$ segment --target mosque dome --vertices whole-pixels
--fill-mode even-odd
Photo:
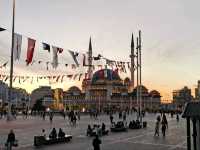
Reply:
[[[136,95],[137,93],[137,88],[141,88],[142,92],[142,96],[148,96],[149,95],[148,90],[144,85],[140,85],[142,86],[135,87],[133,90],[133,94]]]
[[[73,86],[69,88],[66,92],[74,95],[80,95],[81,93],[81,91],[77,86]]]
[[[152,97],[161,97],[159,92],[155,90],[151,90],[153,91],[150,91],[149,95]]]
[[[118,73],[118,71],[114,71],[110,69],[103,69],[96,71],[93,75],[92,80],[92,84],[104,83],[110,81],[115,82],[119,82],[120,84],[122,80],[121,79]]]

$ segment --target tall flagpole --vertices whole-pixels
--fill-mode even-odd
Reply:
[[[14,49],[13,51],[14,47],[14,36],[15,20],[15,0],[13,0],[13,12],[12,16],[13,14],[12,19],[12,39],[11,52],[10,67],[10,80],[9,91],[9,95],[8,99],[9,97],[8,101],[9,99],[8,104],[8,111],[7,120],[10,121],[12,119],[11,108],[12,90],[12,86],[13,72],[13,53]]]
[[[140,74],[139,72],[140,78],[139,80],[140,84],[139,82],[140,88],[139,92],[140,91],[139,93],[141,94],[139,94],[140,104],[140,123],[142,123],[142,80],[141,82],[142,78],[142,74],[141,71],[142,67],[141,56],[141,30],[139,30],[139,64],[140,72],[139,70]]]

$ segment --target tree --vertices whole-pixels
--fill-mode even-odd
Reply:
[[[37,112],[41,111],[45,111],[45,106],[43,106],[42,101],[44,99],[39,99],[37,100],[36,101],[36,102],[33,106],[32,111],[39,111]]]

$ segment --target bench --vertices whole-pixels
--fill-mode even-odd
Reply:
[[[127,128],[125,127],[118,128],[114,127],[112,127],[110,128],[112,132],[120,132],[127,131]]]
[[[39,147],[37,146],[48,145],[55,144],[68,142],[72,139],[72,135],[65,135],[65,137],[61,138],[57,138],[53,139],[49,138],[45,138],[44,136],[34,136],[34,146]]]

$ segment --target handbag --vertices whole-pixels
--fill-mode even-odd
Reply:
[[[14,147],[17,147],[18,145],[18,140],[15,140],[13,144]]]

